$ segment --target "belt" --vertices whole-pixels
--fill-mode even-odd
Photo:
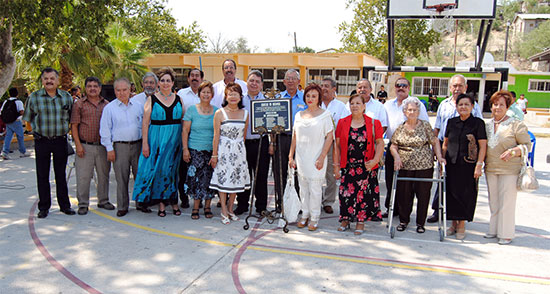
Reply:
[[[47,137],[49,136],[44,136],[38,133],[33,133],[35,139],[41,139],[54,140],[61,139],[65,139],[68,137],[65,135],[59,136],[55,136]]]
[[[82,140],[79,141],[83,144],[91,145],[95,145],[98,146],[102,144],[99,142],[89,142]]]
[[[139,143],[143,140],[140,139],[139,140],[131,141],[114,141],[113,143],[127,144],[131,145]]]

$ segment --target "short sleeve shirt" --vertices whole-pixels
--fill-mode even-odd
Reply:
[[[191,126],[190,131],[188,138],[188,148],[201,151],[212,151],[212,144],[214,133],[213,121],[215,113],[217,109],[214,105],[212,114],[208,115],[203,115],[198,112],[196,105],[191,105],[185,113],[183,120],[191,122]]]
[[[434,155],[431,147],[431,143],[435,136],[431,127],[427,121],[419,120],[419,123],[414,130],[408,130],[403,123],[398,127],[394,133],[391,140],[392,144],[398,146],[398,152],[402,162],[404,170],[423,170],[433,168]]]
[[[47,137],[61,136],[66,135],[69,131],[69,126],[73,103],[73,98],[68,92],[58,89],[56,90],[56,94],[54,97],[50,97],[44,88],[32,93],[27,101],[25,112],[22,120],[29,121],[34,132]]]
[[[446,129],[445,137],[448,141],[447,146],[447,151],[446,156],[447,160],[454,164],[461,162],[475,163],[477,160],[477,154],[479,150],[478,141],[487,139],[485,128],[485,123],[482,119],[474,117],[471,115],[464,121],[457,117],[449,119]],[[475,147],[475,154],[470,154],[469,150],[473,151]]]

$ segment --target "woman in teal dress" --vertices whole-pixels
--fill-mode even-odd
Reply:
[[[172,205],[174,215],[181,215],[181,211],[178,209],[177,186],[178,169],[182,153],[181,139],[182,129],[182,120],[184,112],[180,97],[171,92],[174,84],[175,72],[170,68],[163,68],[157,74],[159,81],[159,90],[146,100],[144,111],[142,133],[142,152],[138,165],[138,171],[133,192],[133,198],[143,212],[150,212],[149,206],[159,204],[158,216],[162,217],[166,216],[165,205]]]

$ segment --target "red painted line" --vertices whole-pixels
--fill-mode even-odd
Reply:
[[[28,224],[29,230],[31,237],[37,248],[50,264],[57,270],[72,282],[74,283],[89,293],[98,294],[102,293],[84,282],[71,273],[52,256],[40,240],[35,230],[35,225],[34,227],[35,220],[34,213],[36,209],[38,201],[36,201],[31,208],[29,212],[28,220]]]
[[[259,244],[253,246],[275,249],[318,254],[333,256],[345,257],[359,259],[375,261],[379,261],[402,264],[409,265],[421,266],[453,270],[462,271],[474,272],[499,275],[508,276],[539,279],[546,280],[550,280],[550,277],[535,276],[501,272],[489,271],[474,269],[463,268],[440,265],[435,264],[423,263],[411,262],[389,259],[352,255],[335,253],[321,251],[302,249],[293,248],[278,246]]]

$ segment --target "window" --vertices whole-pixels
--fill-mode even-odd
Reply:
[[[308,69],[307,84],[314,83],[320,84],[325,77],[331,77],[335,79],[337,83],[337,95],[343,96],[347,96],[356,88],[356,84],[360,77],[360,69]]]
[[[354,69],[336,69],[335,72],[336,75],[335,78],[337,82],[337,95],[345,96],[349,96],[352,91],[356,89],[356,85],[360,78],[360,70]]]
[[[550,80],[531,80],[530,78],[529,83],[529,92],[550,92]]]
[[[413,79],[413,91],[412,95],[417,96],[429,96],[429,90],[432,89],[435,96],[449,96],[449,78],[427,78],[417,77]]]
[[[275,84],[275,89],[280,91],[284,91],[285,87],[283,83],[284,76],[288,68],[251,68],[251,70],[257,70],[263,73],[264,79],[263,92],[272,89]]]

